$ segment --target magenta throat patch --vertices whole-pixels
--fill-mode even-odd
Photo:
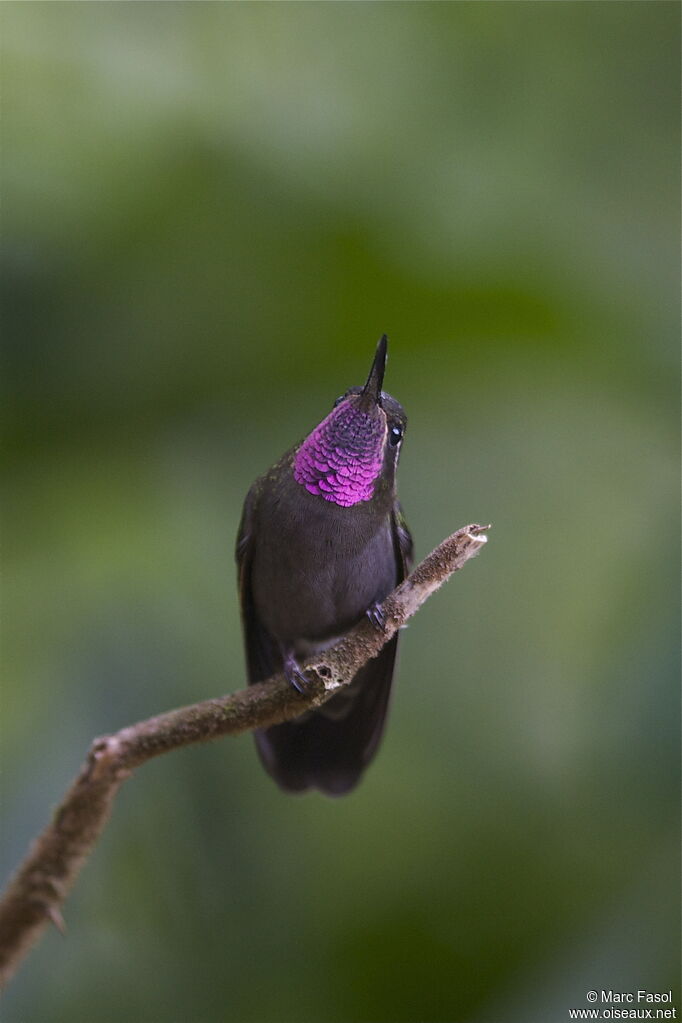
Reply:
[[[332,411],[303,442],[296,455],[294,463],[294,478],[312,494],[341,506],[347,507],[373,498],[374,484],[382,468],[386,421],[379,408],[368,412],[358,408],[356,402],[345,401]]]

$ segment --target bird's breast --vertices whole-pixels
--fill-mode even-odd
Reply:
[[[265,500],[260,510],[252,571],[252,592],[257,613],[272,635],[285,645],[303,647],[306,642],[320,642],[341,634],[357,622],[371,605],[388,594],[397,582],[397,568],[389,515],[375,517],[351,508],[331,508],[329,503],[305,493],[304,501],[275,499]]]

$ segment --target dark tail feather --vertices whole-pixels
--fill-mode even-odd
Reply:
[[[384,729],[395,663],[398,637],[394,636],[377,656],[361,668],[348,688],[341,691],[318,710],[304,713],[300,718],[255,732],[256,742],[260,757],[267,771],[282,789],[291,792],[301,792],[312,787],[332,796],[345,794],[357,785],[365,769],[376,753]]]

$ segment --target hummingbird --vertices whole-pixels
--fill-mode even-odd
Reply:
[[[367,614],[377,627],[383,627],[378,605],[408,573],[412,558],[412,539],[396,495],[396,471],[407,421],[403,407],[382,389],[389,340],[384,334],[378,343],[366,384],[348,389],[319,424],[252,485],[246,497],[236,544],[239,590],[249,685],[260,682],[281,671],[297,690],[304,691],[307,680],[300,664],[307,658],[329,647]],[[335,797],[353,790],[377,750],[384,727],[395,666],[398,634],[358,671],[351,682],[318,709],[305,711],[298,718],[254,732],[257,749],[265,769],[284,791],[298,793],[312,788]]]

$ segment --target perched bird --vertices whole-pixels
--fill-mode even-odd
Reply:
[[[330,413],[304,440],[285,453],[276,464],[253,484],[246,497],[236,545],[239,585],[249,684],[259,682],[282,670],[294,687],[303,691],[306,680],[299,663],[328,646],[367,614],[374,618],[377,604],[407,575],[411,561],[412,541],[396,496],[396,469],[407,420],[401,405],[382,390],[387,351],[386,335],[380,339],[365,387],[352,387],[337,399]],[[319,708],[255,733],[257,748],[265,768],[282,789],[294,793],[314,787],[329,795],[342,795],[354,787],[377,750],[385,720],[397,652],[397,634],[357,673],[351,683]]]

